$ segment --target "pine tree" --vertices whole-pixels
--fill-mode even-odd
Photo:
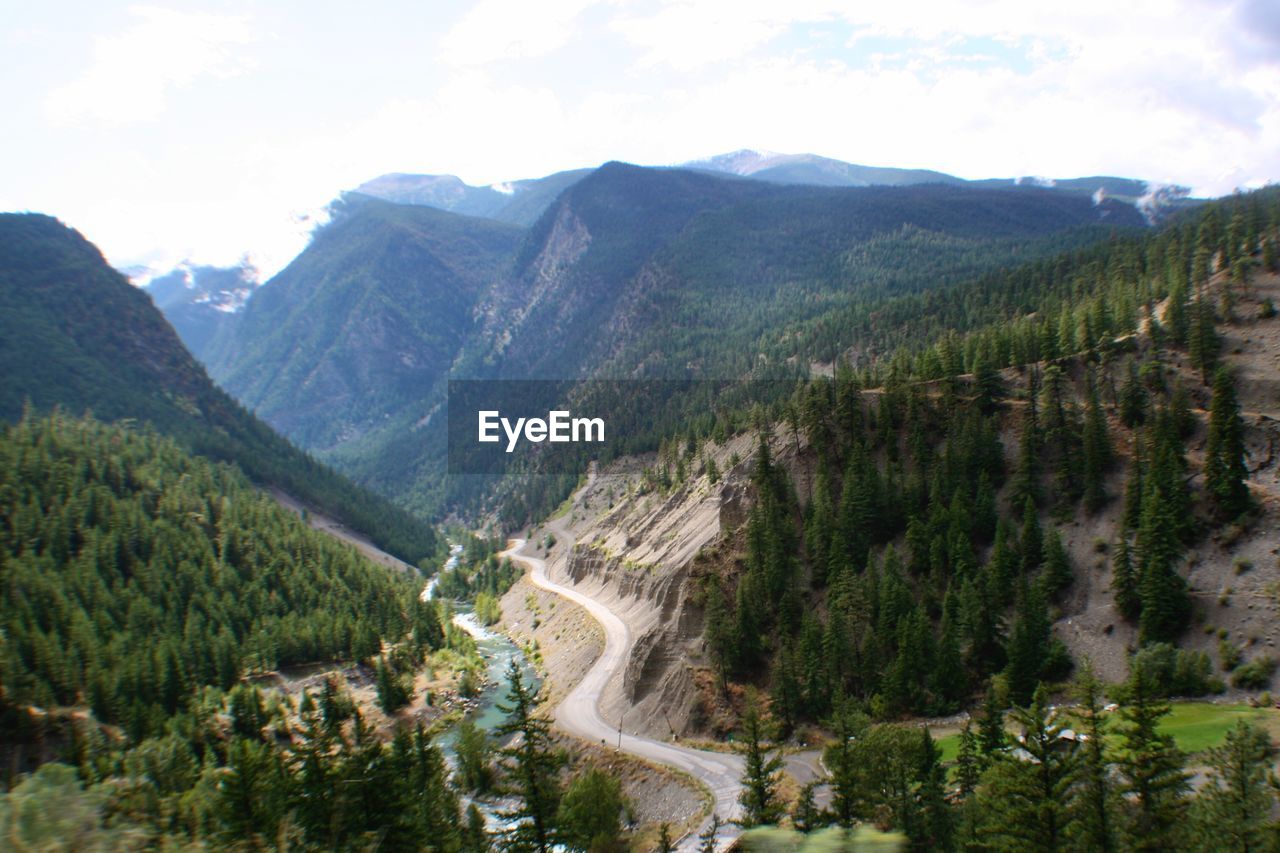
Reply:
[[[811,580],[815,588],[820,588],[826,584],[829,565],[831,560],[830,549],[834,523],[834,513],[830,475],[825,460],[820,460],[817,474],[814,494],[805,526],[805,547],[812,573]]]
[[[1133,442],[1133,457],[1126,482],[1121,519],[1121,533],[1125,534],[1136,529],[1141,521],[1142,502],[1145,491],[1144,464],[1142,456],[1143,441],[1141,435],[1135,432]]]
[[[1077,791],[1073,805],[1073,835],[1081,849],[1108,853],[1116,849],[1116,811],[1117,803],[1108,756],[1108,722],[1105,715],[1103,687],[1087,661],[1076,681],[1074,692],[1077,704],[1072,713],[1078,724],[1078,731],[1086,737],[1079,751],[1079,761],[1075,785]]]
[[[1036,585],[1023,584],[1017,607],[1017,614],[1007,645],[1008,664],[1005,671],[1008,678],[1010,698],[1017,703],[1024,704],[1030,700],[1043,672],[1050,645],[1051,625],[1043,595]]]
[[[409,691],[401,677],[397,675],[384,658],[380,658],[377,663],[375,679],[379,706],[387,715],[391,715],[409,703],[410,699]]]
[[[1209,751],[1209,771],[1207,783],[1199,792],[1193,807],[1193,830],[1196,842],[1206,850],[1251,852],[1277,849],[1277,827],[1270,821],[1277,804],[1277,790],[1269,781],[1275,750],[1266,731],[1241,719],[1227,734],[1223,745]]]
[[[462,853],[488,853],[491,849],[486,828],[484,817],[475,803],[468,805],[466,816],[466,822],[461,833],[462,840],[461,847]]]
[[[511,824],[505,834],[508,843],[515,848],[546,853],[557,843],[555,820],[561,796],[557,775],[562,762],[552,749],[549,722],[534,715],[539,701],[537,691],[526,686],[519,664],[513,658],[508,671],[508,704],[499,704],[497,708],[508,717],[496,732],[502,738],[518,737],[501,753],[510,763],[511,785],[521,798],[520,805],[501,816]]]
[[[995,601],[1001,609],[1011,601],[1015,582],[1020,573],[1021,558],[1017,545],[1011,541],[1014,537],[1010,524],[1006,519],[1002,518],[997,524],[995,540],[987,567],[992,588],[998,595]]]
[[[1115,543],[1112,564],[1113,575],[1111,586],[1117,610],[1127,619],[1131,621],[1137,620],[1141,611],[1141,600],[1138,576],[1133,567],[1130,548],[1127,540],[1123,536]]]
[[[704,639],[717,676],[717,683],[722,691],[726,688],[728,674],[738,653],[735,643],[733,615],[728,610],[724,595],[716,577],[710,575],[704,583],[705,607],[705,624]]]
[[[449,783],[447,767],[439,749],[432,744],[420,723],[411,735],[403,730],[397,733],[392,752],[392,761],[399,784],[401,821],[397,824],[400,831],[395,843],[400,846],[409,846],[421,838],[431,838],[436,846],[445,851],[461,849],[465,841],[460,826],[461,814],[457,797]],[[391,846],[392,838],[384,838],[384,842]]]
[[[1171,243],[1168,262],[1170,282],[1169,299],[1165,314],[1165,323],[1175,344],[1181,346],[1187,343],[1188,333],[1187,304],[1188,294],[1186,268],[1178,254],[1175,245]]]
[[[802,786],[791,814],[792,823],[796,830],[804,834],[808,834],[823,824],[822,813],[816,804],[815,790],[821,782],[814,780]]]
[[[1053,364],[1045,369],[1043,386],[1045,418],[1044,445],[1052,454],[1055,460],[1055,491],[1061,504],[1069,504],[1080,493],[1079,458],[1077,447],[1079,441],[1072,413],[1066,399],[1066,379],[1060,366]]]
[[[1133,359],[1129,359],[1127,374],[1119,395],[1119,413],[1121,421],[1130,428],[1135,428],[1146,420],[1148,404],[1147,392],[1140,378],[1137,362]]]
[[[1034,417],[1034,410],[1029,408],[1020,439],[1018,461],[1011,483],[1009,496],[1012,507],[1019,508],[1030,502],[1034,507],[1041,500],[1040,474],[1040,445],[1037,426]]]
[[[946,798],[946,782],[947,772],[941,761],[941,754],[927,726],[921,729],[920,737],[917,797],[920,816],[914,836],[911,840],[915,849],[938,851],[953,849],[954,821],[951,808]]]
[[[467,792],[489,793],[492,789],[494,784],[494,772],[491,761],[492,745],[486,732],[477,726],[470,717],[464,717],[455,728],[455,750],[457,769],[455,778],[460,789]]]
[[[1056,528],[1051,530],[1045,542],[1044,551],[1044,567],[1040,584],[1047,598],[1053,601],[1072,584],[1074,578],[1069,558],[1060,536],[1059,532]]]
[[[741,723],[742,730],[741,749],[745,766],[742,781],[743,789],[739,800],[744,810],[741,824],[745,827],[776,823],[782,814],[782,805],[778,798],[778,788],[783,760],[779,754],[768,755],[765,743],[768,738],[767,725],[754,698],[749,698]]]
[[[944,614],[931,683],[936,695],[946,708],[953,708],[966,694],[968,687],[968,679],[960,649],[958,634],[957,617],[959,605],[954,594],[948,589],[944,605]]]
[[[1003,382],[999,373],[984,352],[980,351],[976,360],[974,367],[975,404],[980,411],[987,413],[995,410],[1004,396]]]
[[[837,701],[829,726],[834,736],[830,746],[824,751],[823,760],[832,777],[832,809],[836,822],[843,828],[851,828],[859,815],[860,795],[857,786],[857,776],[860,769],[857,763],[854,747],[868,731],[868,721],[866,716],[857,710],[853,702],[842,698]]]
[[[1073,828],[1071,787],[1075,779],[1078,761],[1074,741],[1064,746],[1054,711],[1050,710],[1048,692],[1042,685],[1036,690],[1030,707],[1016,709],[1011,716],[1021,730],[1021,748],[1030,756],[1027,761],[1015,755],[1002,757],[984,777],[984,785],[979,795],[986,808],[979,835],[998,849],[1053,851],[1064,847]]]
[[[1176,571],[1176,561],[1182,552],[1177,533],[1177,522],[1158,485],[1153,485],[1144,499],[1142,521],[1138,531],[1137,546],[1140,559],[1139,594],[1141,599],[1140,636],[1143,642],[1174,642],[1185,627],[1190,614],[1190,604],[1185,581]]]
[[[784,734],[794,730],[802,710],[803,693],[800,656],[794,642],[789,638],[784,640],[775,657],[773,666],[774,682],[771,698],[771,707],[779,715]]]
[[[1085,423],[1082,440],[1083,468],[1083,496],[1086,509],[1093,514],[1106,504],[1105,476],[1112,463],[1113,454],[1105,419],[1098,398],[1096,383],[1090,373]]]
[[[994,681],[989,684],[984,697],[983,708],[983,715],[979,722],[978,741],[981,753],[988,762],[1006,746],[1008,739],[1005,729],[1005,719],[1004,710],[998,698]]]
[[[218,785],[217,812],[222,833],[228,839],[272,839],[285,813],[286,774],[280,754],[272,746],[254,739],[235,737],[228,748],[226,771]]]
[[[560,802],[556,820],[560,841],[569,849],[582,851],[611,849],[617,845],[621,829],[621,815],[625,805],[618,780],[595,766],[569,783]]]
[[[1021,549],[1021,571],[1024,577],[1030,575],[1036,571],[1042,563],[1044,558],[1043,535],[1035,505],[1028,499],[1024,504],[1023,509],[1022,528],[1020,537]]]
[[[978,739],[972,729],[971,722],[967,719],[959,737],[959,747],[956,760],[955,775],[959,796],[963,799],[968,799],[977,788],[982,769],[983,759],[979,751]]]
[[[1244,513],[1250,507],[1250,497],[1246,482],[1248,473],[1244,460],[1245,452],[1240,414],[1233,381],[1226,368],[1219,368],[1215,374],[1206,445],[1204,469],[1205,489],[1219,517],[1223,519],[1233,519]]]
[[[1189,346],[1189,353],[1193,366],[1200,370],[1203,383],[1208,384],[1210,376],[1216,366],[1221,342],[1214,327],[1213,311],[1202,295],[1198,295],[1193,307]]]
[[[1157,698],[1159,688],[1148,668],[1139,666],[1132,674],[1125,687],[1120,715],[1121,723],[1119,730],[1122,748],[1120,755],[1121,794],[1133,799],[1123,830],[1123,841],[1127,849],[1160,851],[1178,848],[1186,810],[1190,776],[1185,771],[1185,756],[1176,746],[1172,737],[1159,731],[1160,722],[1171,710],[1169,705]]]

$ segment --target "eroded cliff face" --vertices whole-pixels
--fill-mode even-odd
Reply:
[[[549,566],[553,579],[569,585],[609,606],[629,627],[631,647],[625,665],[616,673],[603,694],[600,707],[606,720],[620,723],[626,731],[664,739],[705,734],[705,715],[699,711],[699,676],[710,668],[702,638],[704,617],[697,562],[699,556],[715,549],[745,521],[749,506],[748,463],[733,461],[751,457],[752,440],[745,435],[708,450],[725,476],[713,485],[704,474],[690,476],[685,484],[666,494],[641,487],[644,464],[654,465],[653,458],[624,460],[597,473],[575,497],[568,514],[548,529],[560,529]]]

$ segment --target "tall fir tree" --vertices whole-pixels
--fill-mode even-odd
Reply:
[[[1044,566],[1039,584],[1048,600],[1055,600],[1073,583],[1074,577],[1069,557],[1058,530],[1054,527],[1046,538],[1044,548]]]
[[[1109,853],[1118,849],[1116,831],[1118,803],[1108,751],[1109,727],[1102,684],[1087,660],[1076,680],[1073,691],[1076,704],[1072,711],[1077,730],[1084,738],[1079,750],[1073,806],[1072,837],[1081,849]]]
[[[776,823],[783,813],[783,806],[778,795],[782,764],[781,754],[770,755],[767,743],[769,738],[767,721],[763,716],[754,697],[749,700],[741,722],[741,750],[744,760],[744,774],[742,778],[742,791],[739,800],[743,808],[742,825],[748,827]]]
[[[558,774],[563,761],[553,748],[549,722],[535,714],[539,701],[537,690],[526,685],[518,662],[513,659],[508,670],[508,703],[497,706],[508,717],[495,731],[500,738],[514,739],[501,753],[509,763],[509,783],[520,798],[520,805],[502,814],[509,826],[505,833],[505,842],[513,849],[547,853],[558,841],[555,823],[561,796]]]
[[[1213,394],[1209,412],[1208,434],[1205,449],[1204,476],[1206,492],[1219,518],[1226,520],[1233,519],[1247,511],[1250,505],[1242,424],[1233,380],[1226,368],[1219,368],[1214,375]]]
[[[1224,744],[1209,751],[1207,781],[1198,793],[1193,809],[1193,841],[1204,850],[1250,852],[1280,849],[1280,826],[1271,820],[1277,806],[1277,791],[1272,770],[1276,751],[1266,730],[1239,719],[1235,726],[1227,732]]]
[[[1023,583],[1017,605],[1017,613],[1009,639],[1007,651],[1008,663],[1005,671],[1008,678],[1010,697],[1017,704],[1025,704],[1030,701],[1043,673],[1051,639],[1051,624],[1043,594],[1038,585]]]
[[[1190,331],[1189,352],[1192,364],[1201,372],[1202,381],[1207,384],[1216,366],[1221,342],[1214,325],[1213,309],[1201,293],[1197,295],[1192,312],[1192,323]]]
[[[1022,527],[1020,536],[1021,554],[1021,570],[1024,577],[1031,575],[1039,568],[1044,559],[1044,542],[1043,533],[1034,502],[1028,499],[1024,503],[1022,511]]]
[[[1137,427],[1145,421],[1147,416],[1148,402],[1147,392],[1141,380],[1137,360],[1130,358],[1127,363],[1127,372],[1125,380],[1121,387],[1118,403],[1120,419],[1124,424],[1132,429]]]
[[[1141,603],[1139,629],[1142,642],[1174,642],[1185,627],[1190,615],[1190,603],[1185,580],[1176,572],[1176,564],[1182,550],[1177,533],[1177,523],[1172,508],[1164,499],[1164,494],[1158,485],[1152,485],[1144,499],[1142,521],[1138,530],[1137,546],[1140,559],[1139,592]]]
[[[1085,421],[1082,439],[1083,495],[1085,507],[1090,513],[1095,513],[1105,505],[1108,497],[1105,486],[1106,475],[1112,464],[1113,454],[1104,414],[1098,398],[1096,383],[1091,372],[1089,376]]]
[[[1019,753],[1003,757],[984,775],[979,797],[984,806],[979,837],[994,849],[1051,851],[1067,848],[1069,838],[1074,832],[1073,785],[1076,779],[1078,760],[1076,743],[1062,740],[1056,711],[1051,709],[1047,690],[1042,686],[1037,688],[1030,706],[1013,710],[1012,718],[1021,731]]]
[[[1113,594],[1116,607],[1123,617],[1131,621],[1136,621],[1140,615],[1142,602],[1139,586],[1139,579],[1133,564],[1130,547],[1126,538],[1122,535],[1115,544],[1113,549],[1111,590]]]
[[[1005,728],[1005,711],[999,699],[994,680],[989,683],[984,696],[983,707],[983,714],[979,722],[978,741],[980,751],[986,763],[1003,750],[1009,741]]]
[[[1120,793],[1128,799],[1122,837],[1126,849],[1157,851],[1178,849],[1182,841],[1191,777],[1185,770],[1186,757],[1177,747],[1172,736],[1160,731],[1160,723],[1171,711],[1170,705],[1159,698],[1160,689],[1154,672],[1147,666],[1138,665],[1124,687],[1118,731],[1121,747],[1118,765],[1121,778]]]

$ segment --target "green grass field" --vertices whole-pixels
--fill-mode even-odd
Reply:
[[[1217,704],[1202,702],[1179,702],[1173,704],[1171,713],[1163,722],[1161,729],[1173,735],[1179,747],[1187,753],[1195,754],[1221,744],[1227,732],[1240,718],[1262,725],[1272,734],[1273,740],[1280,736],[1280,711],[1269,708],[1255,708],[1240,704]],[[959,750],[959,733],[951,733],[936,738],[945,762],[954,761]]]

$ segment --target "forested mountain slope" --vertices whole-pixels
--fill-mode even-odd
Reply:
[[[216,459],[237,462],[254,480],[276,486],[363,531],[388,550],[414,563],[436,551],[433,531],[381,499],[362,490],[289,444],[217,387],[186,350],[149,297],[109,267],[93,244],[51,217],[32,214],[4,214],[0,216],[0,370],[5,378],[0,387],[0,417],[14,422],[28,403],[41,412],[59,406],[76,414],[89,408],[98,418],[147,420],[194,452]]]
[[[369,202],[334,222],[286,271],[260,289],[212,354],[211,371],[260,415],[364,482],[425,513],[460,506],[441,486],[443,443],[431,434],[442,378],[730,377],[804,375],[810,361],[832,360],[836,348],[821,337],[827,319],[902,293],[939,289],[992,269],[1091,243],[1144,222],[1132,207],[1034,188],[992,190],[939,186],[851,189],[783,186],[682,170],[650,169],[611,162],[568,187],[533,226],[518,237],[495,224],[424,209]]]
[[[399,729],[394,746],[386,745],[336,676],[299,700],[255,686],[279,667],[377,661],[378,678],[404,693],[398,671],[417,668],[446,641],[437,603],[420,601],[420,581],[374,564],[278,505],[234,467],[192,456],[152,430],[56,415],[0,426],[0,565],[5,566],[0,591],[0,738],[7,783],[53,759],[14,791],[0,796],[0,822],[13,845],[71,844],[88,849],[137,849],[153,845],[259,845],[286,824],[297,847],[339,850],[372,833],[381,838],[457,838],[463,821],[442,758],[422,729]]]
[[[253,486],[237,469],[185,454],[174,442],[149,430],[111,426],[59,414],[4,427],[0,442],[0,489],[8,508],[0,532],[6,575],[0,617],[4,620],[3,671],[6,702],[52,707],[87,702],[99,721],[121,725],[135,739],[163,733],[167,719],[186,707],[201,686],[234,687],[243,675],[300,663],[373,657],[384,639],[397,641],[409,628],[418,586],[413,578],[390,573],[317,531]]]
[[[683,585],[684,611],[662,623],[687,627],[701,615],[711,684],[749,683],[771,691],[774,712],[787,727],[824,719],[850,699],[872,717],[950,713],[973,701],[992,676],[1018,705],[1029,702],[1039,682],[1061,682],[1088,656],[1109,680],[1124,678],[1130,653],[1142,647],[1174,696],[1266,688],[1272,679],[1277,620],[1278,415],[1280,193],[1273,190],[1221,202],[1160,232],[1013,272],[951,293],[978,317],[1010,311],[964,335],[902,335],[899,356],[800,384],[790,402],[756,413],[719,411],[669,438],[647,471],[593,487],[600,520],[569,570],[624,574],[633,558],[708,533],[680,529],[681,508],[719,502],[720,539],[646,581],[647,586]],[[750,463],[727,451],[726,439],[751,424],[769,426]],[[673,649],[640,643],[653,667],[644,682],[661,683]],[[736,693],[717,686],[695,718],[714,719],[718,697]]]
[[[507,263],[521,233],[513,226],[349,195],[343,208],[294,262],[259,289],[244,311],[225,327],[209,349],[207,364],[220,383],[267,421],[306,447],[324,449],[354,439],[412,403],[430,398],[474,328],[475,303]]]

